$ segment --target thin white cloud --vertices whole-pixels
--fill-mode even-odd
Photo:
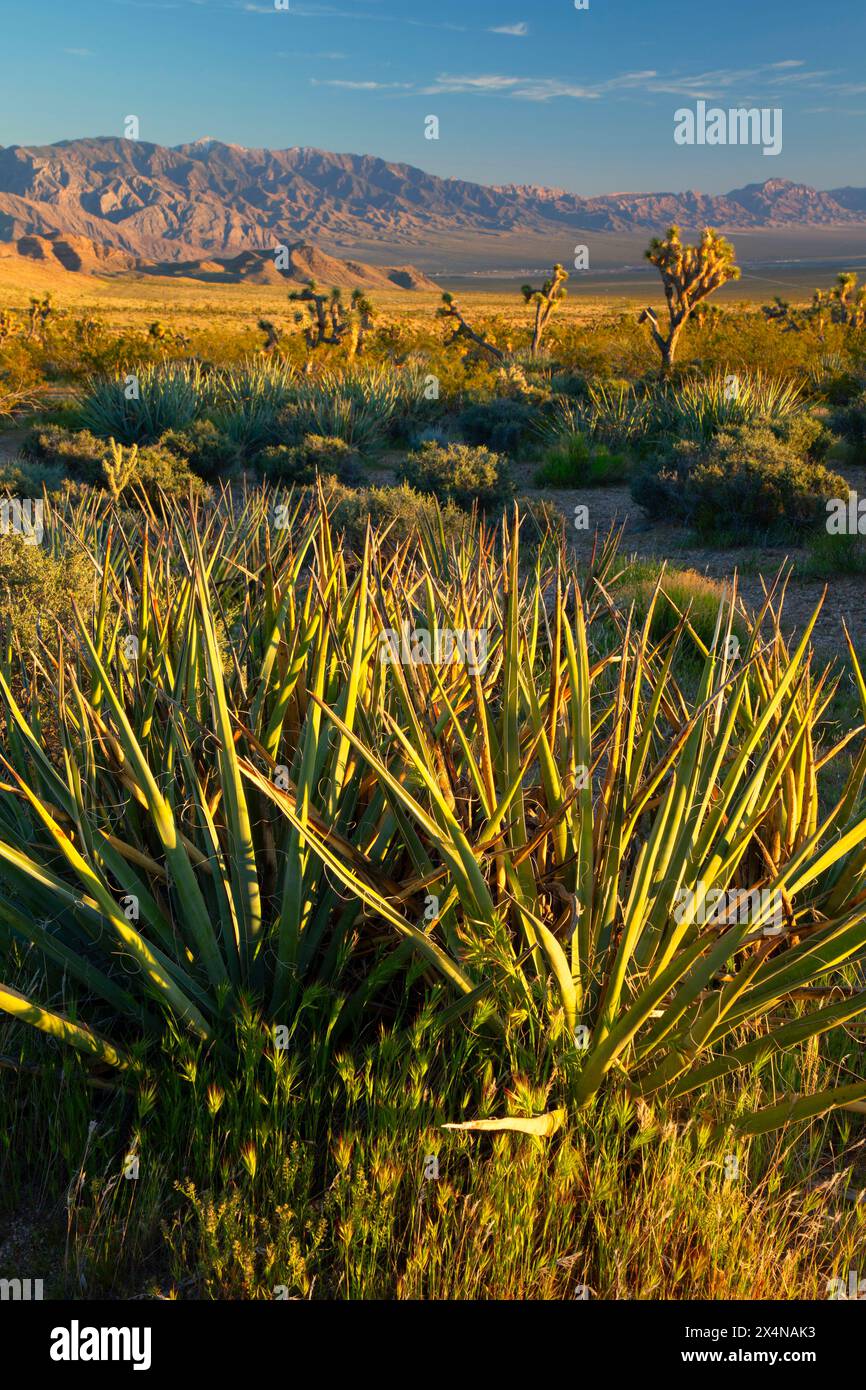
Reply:
[[[322,86],[349,90],[368,91],[403,89],[410,89],[413,84],[397,82],[387,82],[329,79],[321,79],[311,78],[310,84],[317,87]]]
[[[524,100],[543,102],[558,98],[568,98],[578,100],[594,100],[608,92],[618,88],[639,87],[655,76],[654,71],[624,75],[599,84],[578,84],[552,78],[529,78],[495,74],[466,75],[442,74],[430,85],[421,89],[423,95],[457,94],[505,95]]]
[[[464,74],[442,73],[431,83],[419,89],[423,95],[483,95],[506,96],[518,100],[544,102],[560,99],[592,100],[618,92],[645,95],[664,95],[694,100],[732,99],[753,101],[752,93],[763,91],[765,95],[774,88],[788,88],[792,91],[815,89],[833,91],[839,95],[859,95],[866,91],[866,84],[833,82],[834,70],[804,70],[803,60],[785,60],[761,67],[716,69],[694,74],[662,74],[654,70],[631,72],[598,82],[579,83],[551,77],[521,77],[497,74]]]
[[[487,31],[492,33],[517,37],[524,37],[529,35],[529,25],[525,22],[519,22],[509,25],[493,26]]]

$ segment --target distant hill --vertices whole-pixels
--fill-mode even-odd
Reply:
[[[579,230],[615,233],[662,229],[673,221],[690,230],[709,224],[729,230],[806,227],[829,228],[866,223],[866,189],[844,188],[823,192],[790,180],[772,179],[715,196],[695,192],[621,193],[590,197],[527,185],[490,186],[437,177],[412,166],[366,156],[297,148],[275,151],[245,148],[209,140],[171,148],[114,138],[92,138],[39,147],[0,147],[0,240],[11,243],[35,237],[54,244],[53,257],[82,255],[82,240],[94,249],[81,260],[106,258],[113,252],[133,262],[220,262],[216,269],[199,268],[199,274],[268,275],[264,255],[256,271],[248,261],[234,268],[222,263],[250,252],[272,253],[277,244],[322,248],[317,254],[391,256],[455,238],[474,248],[480,261],[494,237],[516,233],[548,238],[554,247]],[[393,285],[402,272],[382,271]]]
[[[39,262],[54,269],[86,274],[128,270],[137,264],[135,257],[108,245],[96,243],[85,237],[55,234],[51,236],[26,234],[9,241],[0,241],[0,258],[13,258]]]
[[[285,281],[299,286],[313,280],[326,287],[357,288],[365,290],[438,290],[435,282],[413,266],[375,267],[360,261],[342,259],[329,255],[310,243],[299,242],[287,248],[288,268],[278,269],[273,251],[244,251],[233,257],[212,257],[205,259],[141,265],[141,272],[174,278],[185,278],[220,283],[278,284]]]

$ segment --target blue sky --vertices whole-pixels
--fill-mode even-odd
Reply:
[[[560,186],[579,193],[695,188],[714,193],[771,177],[793,178],[821,187],[866,183],[866,79],[863,68],[866,6],[858,0],[726,0],[722,5],[672,5],[663,0],[590,0],[588,11],[576,11],[572,0],[290,0],[288,13],[268,0],[2,0],[3,81],[0,87],[0,144],[32,144],[90,135],[122,135],[124,116],[138,114],[142,139],[171,145],[206,136],[249,146],[313,146],[404,161],[435,173],[491,183],[521,182]],[[686,147],[673,144],[673,111],[700,98],[724,107],[748,104],[783,108],[783,150],[773,158],[752,147]],[[439,141],[424,139],[424,119],[439,117]]]

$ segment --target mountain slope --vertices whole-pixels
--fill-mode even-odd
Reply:
[[[853,225],[866,221],[866,190],[853,188],[824,192],[778,178],[711,197],[698,192],[624,193],[585,198],[560,190],[518,185],[492,187],[430,175],[415,167],[370,157],[299,148],[276,151],[244,148],[209,140],[173,148],[112,138],[66,141],[50,146],[0,148],[0,239],[7,241],[23,237],[81,238],[139,260],[182,261],[314,241],[326,250],[346,252],[360,241],[368,250],[424,247],[435,235],[486,235],[522,232],[562,237],[578,230],[625,232],[641,228],[658,230],[674,220],[690,230],[708,223],[727,229]]]

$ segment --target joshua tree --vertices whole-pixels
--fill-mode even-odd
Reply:
[[[374,322],[375,312],[371,301],[357,288],[353,291],[349,308],[344,304],[341,288],[332,287],[330,294],[320,291],[315,281],[311,279],[303,290],[290,292],[289,301],[307,304],[307,319],[300,313],[296,314],[295,321],[304,325],[304,334],[308,347],[312,350],[322,345],[338,346],[346,341],[350,358],[363,351],[366,336]]]
[[[536,357],[539,353],[543,334],[554,310],[567,294],[565,283],[569,275],[558,262],[554,267],[552,277],[546,280],[540,289],[536,290],[527,284],[522,287],[522,293],[525,301],[535,305],[535,318],[531,350],[532,356]]]
[[[437,317],[453,321],[457,324],[452,337],[448,340],[446,345],[450,345],[461,338],[468,339],[495,358],[499,362],[505,362],[505,353],[493,343],[471,328],[457,302],[451,294],[446,292],[442,296],[443,304],[437,311]]]
[[[39,341],[43,340],[46,325],[53,312],[52,296],[50,292],[45,294],[41,300],[37,297],[30,298],[28,339],[35,339]]]
[[[311,278],[303,290],[290,292],[288,297],[290,302],[306,303],[308,319],[304,332],[308,347],[314,348],[326,340],[328,327],[326,309],[328,297],[326,293],[320,292],[316,281]],[[295,322],[303,322],[304,318],[302,313],[297,313]]]
[[[838,274],[835,288],[829,294],[834,303],[830,313],[834,315],[834,321],[841,322],[852,328],[862,328],[866,322],[866,285],[857,289],[858,278],[855,272],[847,272]]]
[[[815,289],[810,306],[803,308],[794,308],[787,302],[776,296],[772,305],[762,307],[762,312],[768,320],[780,322],[784,331],[801,331],[810,325],[814,326],[822,340],[828,322],[837,323],[853,329],[859,329],[866,325],[866,286],[858,287],[858,278],[855,272],[845,272],[837,275],[835,285],[829,290]]]
[[[0,310],[0,343],[18,334],[21,330],[21,325],[19,320],[15,314],[8,310]]]
[[[121,493],[134,476],[137,464],[138,446],[134,443],[125,457],[123,445],[118,445],[112,437],[109,441],[109,454],[103,461],[103,469],[109,491],[114,502],[119,500]]]
[[[783,299],[779,296],[775,296],[771,305],[763,305],[761,311],[768,321],[780,323],[783,332],[801,332],[813,318],[811,310],[814,305],[807,309],[793,308],[789,301]],[[823,323],[818,322],[819,336],[823,336]],[[816,299],[821,292],[817,290],[814,293]]]
[[[98,339],[100,332],[100,324],[98,320],[85,314],[75,319],[74,331],[78,340],[86,346],[92,346]]]
[[[672,225],[665,239],[654,238],[645,254],[647,259],[659,269],[667,302],[668,318],[667,333],[660,330],[655,312],[647,307],[640,316],[639,323],[648,322],[653,339],[661,354],[663,371],[668,372],[673,361],[679,336],[695,307],[717,289],[729,281],[739,278],[741,272],[734,262],[734,247],[711,228],[704,229],[699,246],[685,246],[681,243],[679,228]]]
[[[351,355],[359,354],[363,352],[367,336],[373,326],[375,318],[375,310],[373,304],[360,290],[355,289],[352,296],[352,304],[353,312],[351,328],[352,340],[350,345]]]
[[[171,330],[161,321],[155,321],[149,325],[148,335],[156,341],[162,343],[166,346],[171,345],[179,347],[185,347],[189,345],[190,339],[178,330]]]
[[[718,307],[719,306],[702,303],[693,311],[692,320],[699,326],[703,326],[714,327],[721,323],[725,312]]]
[[[258,329],[266,334],[266,339],[262,349],[265,354],[271,354],[277,351],[281,340],[283,336],[283,332],[279,329],[269,320],[261,319],[258,322]]]

